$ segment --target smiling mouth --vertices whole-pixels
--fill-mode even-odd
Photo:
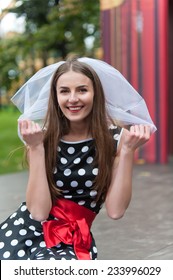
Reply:
[[[67,107],[70,112],[77,112],[81,110],[84,106],[72,106],[74,107],[71,106],[69,107]]]

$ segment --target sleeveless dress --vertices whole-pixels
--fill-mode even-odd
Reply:
[[[57,164],[53,172],[56,185],[61,191],[63,199],[72,201],[79,205],[92,211],[96,214],[98,214],[103,204],[102,198],[97,203],[95,200],[98,193],[93,188],[93,181],[98,173],[98,168],[93,164],[95,155],[94,139],[88,139],[77,142],[69,142],[61,140],[57,149]],[[0,259],[3,260],[52,260],[50,259],[60,260],[67,259],[65,260],[77,259],[73,245],[66,244],[61,242],[57,245],[47,249],[44,238],[42,222],[37,221],[33,219],[30,213],[27,209],[25,201],[23,202],[18,209],[3,222],[0,226]],[[115,150],[117,149],[117,145],[121,134],[121,128],[117,127],[113,127],[112,132],[113,137],[115,140]],[[93,260],[97,259],[97,248],[91,232],[92,241],[90,251],[90,258]],[[51,214],[47,220],[56,219]]]

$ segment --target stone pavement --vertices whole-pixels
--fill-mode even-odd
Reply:
[[[173,260],[173,165],[135,165],[133,181],[133,195],[130,205],[122,219],[118,220],[111,220],[107,215],[104,207],[96,218],[96,219],[92,227],[92,231],[95,237],[98,249],[98,259],[104,260],[144,260]],[[23,200],[25,200],[25,191],[27,179],[27,172],[18,173],[0,176],[0,223],[16,209]]]

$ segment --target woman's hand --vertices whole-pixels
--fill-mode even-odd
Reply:
[[[23,139],[30,148],[33,148],[41,144],[43,144],[43,139],[44,135],[43,132],[38,123],[36,123],[30,120],[19,120],[19,128],[21,135]]]
[[[132,193],[132,182],[133,166],[134,160],[133,162],[134,154],[135,150],[145,143],[150,139],[150,127],[147,125],[135,125],[130,127],[130,130],[124,129],[118,147],[117,155],[115,158],[112,171],[112,178],[111,183],[108,190],[105,203],[108,215],[113,219],[117,219],[121,218],[124,214],[130,202]]]
[[[135,125],[130,127],[130,130],[128,130],[124,129],[123,134],[124,134],[122,138],[123,138],[121,144],[121,149],[126,150],[133,152],[142,145],[146,143],[150,138],[151,135],[150,130],[150,126],[140,124],[142,125]]]

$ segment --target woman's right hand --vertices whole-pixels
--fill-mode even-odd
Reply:
[[[34,148],[38,146],[43,144],[43,140],[44,136],[43,131],[38,123],[34,122],[30,120],[20,120],[18,121],[20,133],[27,146],[31,148]]]

